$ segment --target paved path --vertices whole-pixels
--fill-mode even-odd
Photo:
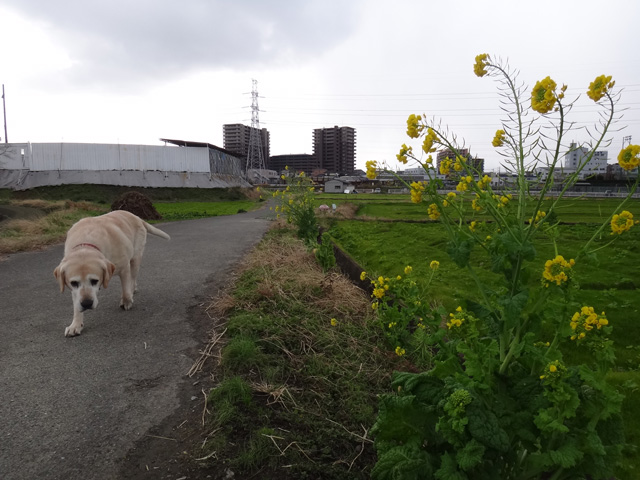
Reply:
[[[258,211],[230,216],[157,225],[173,237],[168,241],[149,235],[138,283],[140,291],[136,294],[133,310],[126,312],[119,309],[119,279],[100,292],[98,310],[85,313],[85,328],[79,337],[64,338],[64,329],[72,319],[71,296],[67,290],[61,295],[52,273],[62,257],[62,244],[40,252],[16,254],[0,262],[0,480],[42,479],[119,479],[118,468],[128,451],[154,427],[175,412],[184,400],[183,390],[192,383],[186,376],[206,338],[204,334],[209,326],[202,316],[193,315],[193,307],[205,302],[225,285],[227,275],[250,248],[258,242],[268,227],[268,207]]]

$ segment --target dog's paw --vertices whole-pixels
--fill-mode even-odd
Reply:
[[[132,308],[133,304],[133,299],[125,300],[127,299],[122,298],[120,303],[120,307],[126,311],[130,310]]]
[[[83,324],[76,325],[72,323],[71,325],[65,328],[65,337],[73,337],[81,334],[83,328]]]

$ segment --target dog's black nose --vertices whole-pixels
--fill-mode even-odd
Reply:
[[[81,301],[80,305],[81,305],[83,309],[92,309],[93,305],[93,300],[89,299],[85,299]]]

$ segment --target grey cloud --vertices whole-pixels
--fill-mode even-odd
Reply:
[[[2,0],[4,4],[25,16],[45,23],[55,40],[68,51],[74,64],[65,74],[65,83],[106,88],[132,87],[194,71],[228,68],[243,69],[294,62],[301,62],[318,55],[342,41],[356,28],[357,2],[336,0],[292,1],[228,0],[122,0],[102,1],[80,0]]]

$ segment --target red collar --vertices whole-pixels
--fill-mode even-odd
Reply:
[[[81,247],[88,247],[93,248],[99,251],[101,250],[96,246],[96,245],[88,243],[81,243],[72,248],[75,249]]]

